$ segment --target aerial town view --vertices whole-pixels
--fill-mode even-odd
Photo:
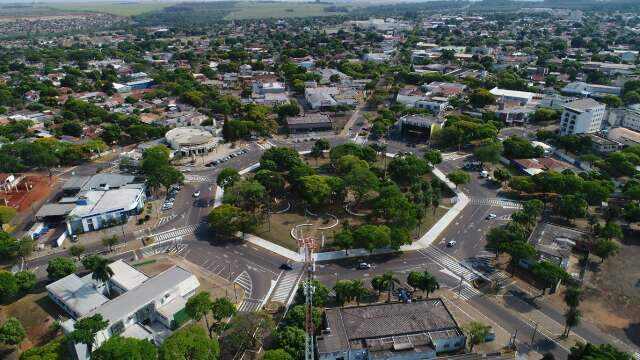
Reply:
[[[47,0],[0,0],[0,360],[468,360],[497,359],[640,360],[640,0],[318,0],[311,1]]]

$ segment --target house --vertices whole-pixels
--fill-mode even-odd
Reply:
[[[622,149],[623,145],[621,143],[593,134],[587,135],[591,138],[592,142],[592,149],[597,152],[602,153],[608,153],[617,151]]]
[[[108,323],[107,327],[96,334],[95,343],[96,348],[111,337],[117,335],[151,341],[156,345],[160,344],[172,333],[170,332],[187,319],[184,310],[187,299],[194,295],[200,284],[197,278],[190,272],[178,266],[174,266],[151,278],[120,260],[109,265],[114,275],[105,283],[98,282],[89,274],[81,278],[74,274],[69,275],[47,286],[48,297],[61,307],[71,318],[61,323],[64,334],[73,332],[76,321],[99,313]],[[81,360],[89,359],[89,355],[85,344],[78,343],[73,346],[76,357]]]
[[[566,270],[568,267],[572,249],[578,244],[582,246],[589,235],[576,230],[547,223],[541,221],[532,232],[529,238],[529,242],[535,248],[538,255],[537,261],[547,261],[560,266]],[[521,265],[527,268],[530,264],[525,260]]]
[[[640,145],[640,133],[626,128],[620,127],[616,127],[618,128],[613,128],[608,130],[607,134],[607,138],[622,144],[624,146],[629,146]]]
[[[547,171],[561,172],[564,170],[573,168],[569,164],[562,161],[557,160],[547,157],[542,158],[524,159],[512,159],[511,164],[524,174],[531,176]]]
[[[336,106],[340,104],[333,97],[339,93],[339,89],[335,87],[305,87],[305,98],[312,110],[328,108]]]
[[[332,131],[332,122],[328,115],[320,113],[309,113],[302,116],[292,117],[287,117],[287,127],[290,133],[308,132],[317,131]]]
[[[389,303],[325,309],[326,328],[316,337],[318,360],[383,359],[394,359],[413,360],[434,358],[439,354],[464,350],[466,338],[442,299],[437,298],[403,303]]]
[[[273,94],[281,94],[286,92],[286,86],[280,82],[268,82],[264,83],[260,82],[253,82],[253,90],[255,93],[263,95],[268,93]]]
[[[390,55],[383,53],[367,53],[362,56],[362,60],[367,62],[382,63],[386,62],[390,59]]]
[[[501,89],[496,87],[492,89],[491,88],[490,93],[497,97],[500,102],[515,102],[521,105],[526,105],[533,101],[534,99],[542,95],[529,92]]]
[[[335,69],[325,68],[315,71],[321,75],[320,84],[324,85],[332,83],[331,79],[333,76],[334,80],[337,76],[338,80],[339,78],[338,82],[344,85],[347,85],[351,83],[352,79],[351,77]]]
[[[463,94],[467,86],[463,84],[458,83],[442,82],[432,82],[432,83],[422,86],[426,89],[432,93],[432,94],[447,97],[455,96],[459,96]]]
[[[567,103],[563,105],[563,111],[560,122],[560,133],[563,135],[573,134],[594,133],[600,131],[604,117],[606,105],[600,103],[590,98],[582,99]]]
[[[449,103],[447,97],[440,97],[435,96],[431,97],[428,97],[424,99],[419,100],[414,104],[415,108],[424,109],[429,111],[435,114],[439,114],[445,111]]]

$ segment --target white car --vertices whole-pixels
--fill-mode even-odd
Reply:
[[[200,195],[200,191],[197,191],[193,193],[193,197],[198,198]]]
[[[371,268],[371,266],[370,264],[365,262],[362,262],[358,264],[358,269],[362,270],[366,270]]]
[[[456,245],[456,241],[454,240],[450,240],[452,241],[447,242],[447,247],[452,247]]]
[[[491,213],[486,216],[486,220],[491,220],[496,218],[498,216],[495,214]]]

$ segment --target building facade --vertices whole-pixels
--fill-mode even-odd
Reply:
[[[600,131],[605,114],[605,110],[606,106],[590,98],[585,98],[568,103],[563,106],[564,110],[561,116],[560,125],[560,132],[562,135],[577,134],[594,133]]]

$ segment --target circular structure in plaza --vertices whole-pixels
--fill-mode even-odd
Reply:
[[[212,151],[218,145],[220,138],[215,136],[205,129],[193,127],[179,127],[168,131],[165,135],[165,139],[172,149],[186,156],[198,154],[203,154]]]

